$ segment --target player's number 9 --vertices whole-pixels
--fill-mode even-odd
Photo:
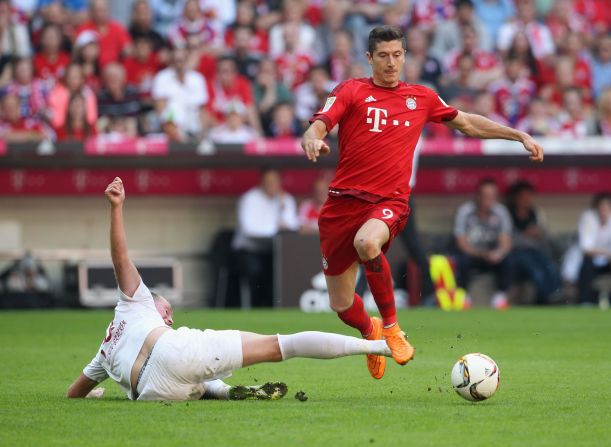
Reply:
[[[390,219],[392,218],[394,214],[393,213],[390,209],[382,209],[383,219]]]

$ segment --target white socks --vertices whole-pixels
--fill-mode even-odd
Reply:
[[[378,340],[372,341],[355,337],[323,332],[309,331],[286,335],[282,335],[278,334],[278,340],[283,360],[287,360],[294,357],[312,358],[321,359],[330,359],[352,355],[367,354],[375,354],[387,356],[391,356],[391,352],[384,340]]]
[[[229,391],[231,387],[219,379],[215,380],[204,382],[205,390],[204,397],[207,399],[229,400]]]

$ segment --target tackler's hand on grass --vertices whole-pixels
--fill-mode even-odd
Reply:
[[[125,193],[122,181],[119,177],[115,177],[115,179],[106,187],[105,194],[112,206],[121,206],[125,199]]]
[[[105,388],[101,387],[98,388],[96,388],[89,392],[86,396],[86,398],[93,398],[98,399],[104,396]]]

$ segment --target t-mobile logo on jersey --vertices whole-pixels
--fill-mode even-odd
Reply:
[[[371,132],[382,132],[380,125],[384,126],[387,124],[388,110],[384,109],[372,107],[368,107],[366,123],[371,125],[373,122],[373,127],[368,130]],[[394,119],[391,123],[395,126],[399,126],[401,121]],[[407,127],[410,125],[410,121],[405,121],[401,124]],[[371,116],[373,111],[373,118]]]

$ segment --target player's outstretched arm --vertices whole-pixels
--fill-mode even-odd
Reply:
[[[127,296],[133,296],[140,284],[140,276],[135,266],[129,257],[123,219],[123,205],[125,198],[125,193],[122,181],[118,176],[108,186],[104,192],[111,205],[111,223],[110,232],[111,254],[115,273],[119,287]]]
[[[72,383],[68,389],[67,394],[67,398],[83,398],[88,396],[94,389],[99,383],[85,376],[82,372],[79,377]],[[101,397],[101,395],[97,396],[93,393],[92,397]]]
[[[330,147],[322,140],[327,134],[326,124],[320,120],[315,120],[306,131],[305,131],[301,141],[301,146],[309,160],[316,163],[317,157],[327,155],[330,153]]]
[[[448,127],[459,130],[466,135],[471,137],[483,139],[503,139],[517,141],[521,142],[526,150],[531,154],[529,158],[533,161],[542,162],[544,157],[543,148],[529,135],[525,133],[497,123],[480,115],[467,113],[459,111],[457,115],[453,120],[445,122]]]

